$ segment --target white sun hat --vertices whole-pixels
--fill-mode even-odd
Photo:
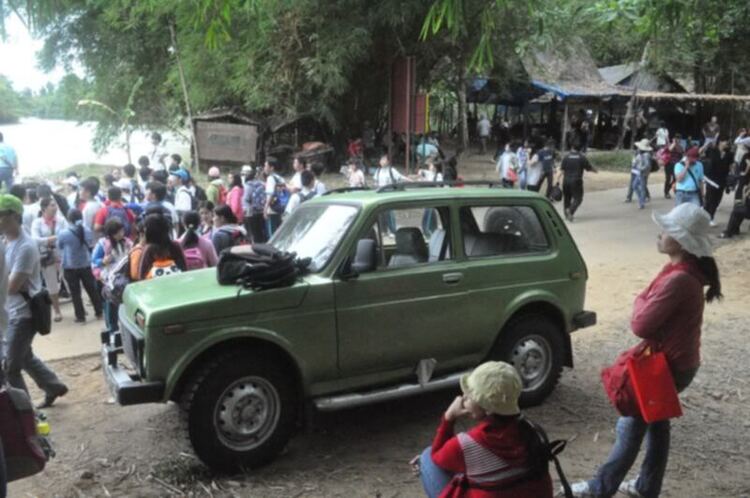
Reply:
[[[515,368],[508,363],[496,361],[489,361],[480,365],[471,372],[461,377],[460,382],[462,391],[480,406],[486,413],[501,415],[515,415],[519,413],[518,399],[523,388],[522,382]]]
[[[644,138],[635,144],[637,149],[644,152],[649,152],[653,150],[650,144],[649,140]]]
[[[677,241],[684,250],[698,257],[712,257],[712,243],[709,235],[710,225],[710,218],[707,212],[693,203],[684,203],[675,207],[668,214],[661,214],[654,212],[652,216],[655,223],[667,234]]]

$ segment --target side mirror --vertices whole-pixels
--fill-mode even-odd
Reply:
[[[343,267],[340,275],[343,280],[349,280],[357,278],[360,274],[374,270],[376,266],[376,244],[374,240],[368,239],[360,239],[357,244],[357,250],[352,262],[351,259],[346,262]]]
[[[357,244],[357,248],[354,260],[351,266],[352,271],[358,274],[369,272],[375,269],[376,265],[376,242],[371,239],[360,239]]]

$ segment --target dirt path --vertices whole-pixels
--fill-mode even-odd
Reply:
[[[439,417],[455,393],[445,392],[408,400],[319,416],[314,431],[294,437],[286,454],[270,465],[246,475],[228,477],[212,475],[196,461],[179,427],[176,405],[149,405],[124,408],[108,404],[97,356],[52,362],[72,386],[71,393],[48,413],[58,454],[44,474],[11,485],[11,496],[161,496],[184,493],[199,496],[288,497],[421,497],[420,483],[411,476],[406,461],[430,442]],[[599,384],[599,369],[635,341],[627,325],[633,299],[665,261],[654,251],[656,230],[650,220],[650,213],[622,203],[623,189],[588,193],[580,215],[571,228],[589,265],[590,277],[587,306],[600,314],[598,326],[573,334],[576,368],[565,372],[558,388],[544,405],[529,411],[530,416],[544,425],[553,437],[571,439],[562,461],[570,480],[589,477],[612,447],[615,416]],[[745,368],[750,351],[745,295],[750,274],[746,261],[750,240],[746,239],[721,247],[717,253],[724,279],[725,302],[707,307],[703,332],[703,366],[693,384],[684,394],[685,416],[673,424],[673,443],[663,497],[750,497],[750,407],[750,376]],[[655,199],[653,208],[667,210],[671,203]],[[729,207],[725,202],[720,219],[724,223]]]

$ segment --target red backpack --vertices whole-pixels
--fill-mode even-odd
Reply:
[[[2,443],[5,456],[8,482],[34,475],[42,471],[45,467],[48,457],[43,448],[41,438],[37,433],[37,428],[34,410],[28,395],[25,391],[8,386],[0,384],[0,439]]]

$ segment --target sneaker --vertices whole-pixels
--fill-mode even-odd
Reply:
[[[631,480],[625,481],[621,483],[618,489],[620,493],[631,498],[645,498],[636,490],[636,478]]]
[[[572,221],[572,215],[569,208],[565,208],[564,211],[564,215],[567,221]]]
[[[717,223],[713,220],[711,220],[710,223],[710,227],[716,227],[717,225]]]
[[[632,203],[632,199],[628,199],[626,198],[624,202],[625,203]]]
[[[42,409],[51,407],[54,403],[58,397],[61,397],[68,393],[68,387],[63,384],[59,384],[61,385],[52,393],[46,393],[43,402],[39,403],[36,407],[38,409]]]
[[[575,498],[595,498],[595,495],[591,492],[588,481],[582,481],[571,484],[571,489],[572,493]],[[556,497],[565,497],[564,489],[561,487]]]

